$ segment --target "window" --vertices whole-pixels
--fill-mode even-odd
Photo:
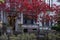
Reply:
[[[42,21],[42,26],[44,26],[44,21]]]
[[[53,23],[53,22],[51,19],[50,23],[51,21],[51,27]]]
[[[42,20],[42,26],[44,26],[44,17]]]
[[[23,23],[26,24],[34,24],[34,23],[33,19],[25,19],[24,17]]]
[[[47,19],[45,22],[43,18],[42,23],[43,28],[45,26],[49,26],[49,21]]]
[[[46,26],[49,26],[49,21],[47,21],[46,24]]]
[[[24,16],[23,19],[23,24],[34,24],[35,19],[30,19],[26,16]]]

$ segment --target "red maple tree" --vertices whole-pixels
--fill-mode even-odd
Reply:
[[[9,13],[10,11],[11,13],[11,9],[13,9],[14,7],[15,11],[22,13],[23,13],[23,14],[28,16],[28,18],[33,19],[33,18],[37,20],[38,16],[42,11],[44,14],[45,15],[47,11],[55,11],[55,13],[58,13],[59,9],[60,11],[60,6],[57,6],[54,4],[55,7],[51,7],[42,0],[37,1],[39,0],[8,0],[10,1],[6,0],[5,1],[5,3],[0,2],[0,10],[2,10]],[[47,20],[50,20],[50,16],[48,14],[46,17]],[[18,13],[17,12],[17,14],[18,14]]]

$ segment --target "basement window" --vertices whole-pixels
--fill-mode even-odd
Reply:
[[[58,21],[58,24],[60,24],[60,21]]]
[[[38,29],[33,29],[33,31],[36,30]]]
[[[26,33],[28,32],[28,29],[25,29],[23,30],[25,34]]]

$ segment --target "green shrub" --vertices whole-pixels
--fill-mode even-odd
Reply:
[[[59,24],[52,26],[52,29],[58,31],[60,31],[60,24]]]

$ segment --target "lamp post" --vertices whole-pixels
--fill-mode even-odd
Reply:
[[[7,34],[8,40],[10,40],[11,28],[9,26],[7,29]]]

